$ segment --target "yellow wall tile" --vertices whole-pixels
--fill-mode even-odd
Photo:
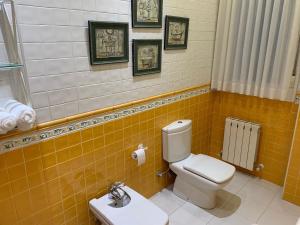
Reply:
[[[93,127],[93,138],[97,138],[98,137],[103,136],[104,132],[103,125],[98,125],[100,126]]]
[[[6,167],[9,167],[17,165],[17,164],[24,163],[24,161],[23,152],[21,151],[11,151],[13,152],[8,152],[8,153],[3,155],[4,159],[4,160]]]
[[[38,172],[30,175],[28,175],[27,179],[28,177],[28,182],[30,188],[35,187],[44,183],[45,179],[44,178],[44,174],[42,172]]]
[[[43,170],[43,166],[42,159],[40,158],[39,158],[26,162],[26,169],[27,175],[29,175],[39,172]]]
[[[42,142],[39,144],[41,153],[43,155],[48,155],[46,154],[54,153],[55,151],[54,140],[52,140],[54,139]]]
[[[283,194],[284,199],[300,206],[300,121],[298,117],[295,132],[291,154],[289,166],[287,170],[287,176],[285,181],[284,192],[284,196]]]
[[[47,197],[46,195],[45,184],[42,184],[42,185],[35,187],[31,189],[30,190],[30,194],[32,210],[35,211],[35,212],[45,208],[48,207]]]
[[[40,150],[40,146],[36,144],[37,145],[33,145],[28,147],[23,148],[24,155],[25,161],[27,161],[40,157],[41,153]]]
[[[94,224],[94,217],[89,211],[88,202],[91,198],[98,197],[106,193],[108,185],[117,180],[123,181],[148,198],[172,182],[174,178],[163,177],[159,178],[155,176],[156,171],[168,169],[168,163],[163,160],[162,151],[161,129],[169,123],[179,119],[193,119],[193,152],[210,154],[216,157],[222,145],[224,128],[224,119],[228,116],[236,116],[263,124],[264,136],[261,145],[259,160],[267,165],[263,176],[267,179],[276,183],[282,183],[282,173],[285,169],[290,141],[289,137],[282,136],[286,133],[292,133],[295,108],[290,104],[273,103],[273,101],[264,101],[250,97],[245,102],[245,97],[232,94],[208,93],[203,95],[151,110],[68,135],[57,138],[15,151],[0,156],[0,206],[4,204],[10,204],[6,209],[6,216],[0,218],[0,224],[6,225],[11,224],[25,225],[40,224],[62,225],[70,224],[75,225]],[[146,164],[140,167],[131,158],[131,154],[141,142],[148,147]],[[278,175],[274,175],[270,172],[273,168]],[[292,192],[294,187],[290,185],[288,191]],[[287,198],[292,199],[291,194],[287,193]],[[11,201],[7,201],[6,196],[10,196]],[[279,118],[279,123],[273,117]],[[277,133],[270,134],[275,129]],[[292,193],[299,193],[297,189]]]
[[[18,221],[18,219],[16,213],[15,207],[11,199],[7,199],[3,201],[0,201],[1,213],[0,220],[0,224],[6,225],[7,224],[11,224],[12,221]]]
[[[52,166],[56,165],[57,161],[57,155],[54,153],[50,154],[49,154],[42,157],[42,160],[43,168],[46,169]]]
[[[93,137],[93,128],[89,128],[81,131],[81,136],[82,142],[84,142],[92,139]]]
[[[21,220],[23,219],[31,216],[33,212],[32,209],[31,204],[30,195],[29,191],[26,191],[13,196],[12,200],[14,203],[17,216],[19,220]],[[11,223],[14,223],[18,221],[15,221],[15,222],[11,221]]]
[[[18,165],[13,167],[8,168],[8,172],[10,180],[14,180],[25,177],[26,176],[26,172],[25,165],[23,164]]]
[[[17,194],[26,190],[28,190],[29,186],[27,179],[27,177],[25,177],[20,179],[19,179],[11,182],[12,192],[13,194]]]
[[[80,132],[77,132],[70,134],[67,136],[68,140],[68,142],[69,146],[76,145],[76,144],[80,144],[82,140],[82,133]],[[84,134],[84,138],[86,139],[88,138],[88,134],[86,131]]]
[[[12,193],[11,187],[10,184],[6,184],[1,186],[0,187],[0,201],[6,200],[6,199],[11,197]]]
[[[283,185],[287,165],[291,146],[292,136],[294,128],[296,116],[294,103],[283,102],[236,94],[220,92],[214,92],[213,97],[212,122],[211,131],[210,154],[215,157],[219,157],[223,144],[224,126],[226,117],[235,117],[243,120],[255,122],[261,124],[262,130],[258,153],[258,163],[261,163],[265,165],[264,170],[260,173],[256,173],[263,178],[279,185]]]
[[[9,177],[7,169],[4,169],[0,170],[0,184],[4,184],[8,182],[9,182]]]

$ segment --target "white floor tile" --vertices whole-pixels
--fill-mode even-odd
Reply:
[[[241,205],[235,213],[236,214],[238,214],[250,220],[256,221],[260,218],[267,208],[268,204],[262,203],[264,204],[260,204],[256,202],[249,202],[251,201],[243,203]]]
[[[252,183],[260,187],[267,189],[272,192],[279,192],[281,190],[280,186],[277,185],[270,182],[256,177],[256,178],[251,179],[250,183]]]
[[[271,203],[268,208],[261,217],[258,222],[259,225],[283,225],[281,224],[288,225],[295,225],[297,221],[300,216],[300,207],[299,207],[281,199],[281,193],[282,192],[278,193],[277,194]]]
[[[178,225],[204,225],[208,223],[214,216],[206,211],[196,206],[191,203],[187,202],[182,207],[178,208],[175,212],[171,214],[170,218],[169,218],[171,223]]]
[[[237,171],[234,176],[230,183],[223,189],[232,193],[236,193],[242,189],[249,181],[254,179],[253,177],[242,173]]]
[[[150,198],[151,201],[163,210],[169,215],[185,203],[185,201],[176,196],[172,191],[168,189],[165,189],[160,192],[154,195],[154,196]]]
[[[240,215],[236,214],[235,214],[228,217],[222,218],[215,218],[211,220],[208,224],[209,225],[254,225],[255,223],[256,222],[247,219]]]
[[[282,188],[281,191],[277,193],[275,197],[271,203],[269,208],[273,210],[275,210],[281,213],[284,213],[289,215],[299,217],[300,219],[300,207],[291,203],[288,202],[282,199]]]
[[[217,204],[216,208],[220,208],[222,207],[233,198],[236,198],[237,197],[236,194],[233,193],[229,191],[225,190],[219,190],[217,194]]]
[[[240,208],[241,204],[241,201],[240,197],[236,196],[237,195],[232,195],[232,196],[229,201],[224,204],[220,206],[217,205],[217,207],[211,210],[207,210],[208,212],[218,218],[224,218],[229,217],[237,213],[235,212]]]
[[[240,209],[242,200],[241,201],[241,197],[236,193],[239,193],[249,182],[253,181],[254,177],[238,172],[236,172],[235,176],[229,184],[228,186],[218,192],[217,202],[217,206],[215,209],[211,210],[210,211],[213,215],[219,218],[223,218],[228,217],[236,213],[236,211]]]
[[[276,193],[278,193],[280,189],[279,186],[277,186],[268,182],[257,179],[253,179],[248,182],[237,194],[240,198],[241,199],[241,203],[238,209],[238,210],[234,213],[239,214],[248,219],[251,220],[257,221],[262,215],[275,197]],[[237,204],[232,202],[231,202],[231,204]]]
[[[153,196],[151,200],[168,214],[170,221],[169,225],[254,225],[295,225],[297,220],[300,216],[300,207],[287,202],[281,199],[281,194],[282,188],[269,182],[237,172],[231,183],[223,190],[219,190],[217,198],[217,207],[212,210],[205,210],[198,207],[175,196],[170,189],[165,189],[161,192]]]
[[[260,225],[296,225],[296,224],[298,217],[283,213],[280,213],[280,212],[273,209],[268,209],[262,216],[259,220],[258,223]]]

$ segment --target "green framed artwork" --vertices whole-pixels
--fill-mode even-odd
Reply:
[[[135,40],[137,39],[133,40],[133,75],[136,76],[150,74],[156,73],[160,73],[161,71],[162,46],[162,40]]]
[[[128,32],[128,23],[101,22],[97,21],[88,21],[89,33],[89,38],[90,60],[90,64],[93,65],[109,64],[114,63],[121,63],[129,61]]]
[[[166,16],[165,25],[165,33],[164,48],[165,50],[174,49],[187,49],[188,38],[189,26],[189,18],[178,17],[172,16]]]
[[[132,27],[137,28],[161,28],[162,26],[162,20],[163,4],[163,0],[131,0],[132,6]]]

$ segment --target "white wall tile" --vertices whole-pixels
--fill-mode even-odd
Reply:
[[[30,77],[41,76],[45,75],[45,66],[44,68],[45,61],[43,60],[27,60],[26,63],[28,76]]]
[[[82,5],[82,9],[89,11],[91,11],[95,10],[96,5],[96,1],[98,0],[84,0],[84,4]]]
[[[132,57],[131,53],[132,39],[164,39],[164,29],[131,29],[131,5],[130,0],[17,0],[17,14],[23,40],[30,87],[33,101],[33,105],[37,112],[39,123],[75,114],[143,98],[154,95],[199,84],[209,83],[212,61],[218,0],[164,0],[164,15],[185,16],[190,17],[190,28],[188,49],[184,50],[162,51],[162,73],[140,77],[132,77]],[[115,64],[98,66],[90,66],[88,44],[88,20],[124,22],[129,22],[129,39],[130,59],[128,63]],[[0,81],[0,90],[4,89]],[[0,45],[1,50],[4,45]]]
[[[34,108],[39,108],[48,107],[49,105],[48,93],[46,92],[39,92],[41,93],[36,93],[32,94],[32,104]]]
[[[38,43],[42,41],[42,37],[40,33],[41,28],[40,26],[30,25],[22,24],[20,25],[22,38],[24,43]]]
[[[78,113],[78,103],[76,102],[69,102],[71,103],[67,103],[53,106],[50,107],[51,115],[52,119],[57,119],[68,116],[73,115]]]
[[[88,50],[88,46],[87,42],[73,42],[72,45],[73,56],[76,57],[87,57],[89,54]]]
[[[9,79],[9,75],[12,75],[9,73],[5,74],[5,72],[1,72],[4,74],[1,74],[0,79],[0,99],[6,99],[13,95],[10,85]]]
[[[53,118],[51,116],[49,107],[45,107],[47,108],[39,108],[35,109],[37,114],[37,121],[40,123],[46,122],[52,120]]]
[[[57,42],[55,43],[45,43],[40,46],[42,47],[40,50],[43,55],[45,59],[49,59],[64,58],[68,58],[73,56],[73,52],[72,43]]]
[[[50,105],[54,105],[61,104],[74,101],[73,102],[77,100],[77,88],[68,88],[66,89],[54,91],[50,91],[49,94],[49,101]]]

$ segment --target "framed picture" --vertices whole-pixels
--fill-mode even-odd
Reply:
[[[133,40],[133,75],[136,76],[148,74],[158,73],[161,72],[161,64],[162,44],[162,40]]]
[[[189,26],[189,18],[178,17],[170,16],[166,16],[165,27],[165,43],[164,47],[166,50],[171,49],[187,49],[188,36]]]
[[[89,24],[89,39],[90,57],[90,61],[91,65],[97,65],[115,63],[129,62],[128,38],[128,23],[99,22],[95,21],[89,21],[88,26]]]
[[[163,0],[131,0],[132,2],[132,26],[135,28],[161,28],[162,26],[162,18],[163,4]]]

